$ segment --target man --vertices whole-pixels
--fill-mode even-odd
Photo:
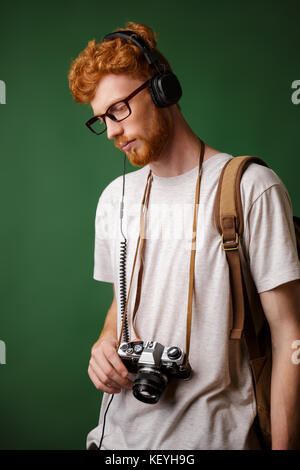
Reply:
[[[105,188],[99,199],[96,220],[94,279],[112,283],[114,296],[99,338],[93,346],[88,369],[89,376],[96,388],[104,392],[98,426],[87,436],[87,449],[98,448],[103,428],[103,421],[110,395],[116,394],[108,411],[101,449],[261,449],[254,424],[256,405],[250,368],[244,341],[229,340],[231,303],[228,266],[214,222],[213,212],[218,180],[224,164],[233,157],[206,144],[203,158],[198,219],[190,351],[189,357],[193,373],[189,381],[174,379],[168,383],[158,403],[151,405],[137,400],[132,393],[134,375],[129,373],[116,352],[121,327],[120,312],[119,250],[122,239],[119,208],[123,179],[119,176]],[[75,102],[90,103],[95,116],[107,114],[99,120],[106,125],[107,136],[128,158],[132,164],[142,168],[126,175],[124,217],[124,228],[127,241],[127,264],[126,277],[128,284],[131,275],[140,223],[140,207],[149,171],[153,173],[147,218],[148,229],[143,257],[142,291],[134,331],[131,317],[135,303],[137,275],[134,279],[128,310],[131,339],[137,334],[142,341],[153,340],[165,346],[175,345],[185,350],[188,283],[194,201],[201,141],[185,120],[178,103],[162,109],[155,105],[147,87],[140,89],[129,102],[130,114],[122,120],[111,119],[111,109],[117,112],[115,104],[125,100],[154,74],[140,50],[128,41],[119,38],[97,44],[93,40],[73,63],[69,75],[70,86]],[[300,423],[298,399],[300,389],[300,367],[291,359],[295,342],[300,339],[300,268],[297,254],[290,197],[282,181],[271,169],[252,163],[240,179],[245,228],[242,248],[271,330],[273,349],[272,391],[271,412],[273,449],[299,449]],[[156,43],[152,30],[144,25],[130,23],[125,26],[140,35],[155,49]],[[161,61],[170,69],[166,59],[160,54]]]

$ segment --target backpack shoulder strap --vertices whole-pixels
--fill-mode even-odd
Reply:
[[[224,166],[220,176],[215,202],[214,213],[216,226],[221,236],[221,245],[226,254],[227,259],[229,266],[233,313],[232,324],[230,335],[230,339],[240,339],[243,331],[245,318],[245,312],[244,291],[242,273],[239,252],[239,241],[244,229],[243,216],[243,210],[240,192],[240,182],[242,174],[250,163],[256,163],[269,167],[260,157],[244,156],[231,158]]]
[[[228,161],[225,165],[220,176],[215,205],[215,222],[222,239],[221,245],[226,254],[229,268],[232,308],[232,322],[230,334],[231,339],[241,339],[242,333],[246,342],[253,379],[257,409],[257,415],[255,419],[257,435],[261,437],[262,448],[271,449],[271,430],[270,407],[272,359],[271,338],[267,321],[265,320],[263,331],[257,334],[253,319],[246,287],[242,273],[239,247],[239,241],[244,229],[243,220],[243,210],[240,193],[240,181],[243,172],[252,161],[267,166],[265,162],[257,157],[244,156],[246,157],[236,157]]]
[[[218,188],[216,197],[215,212],[215,218],[216,226],[220,234],[224,234],[225,241],[229,241],[229,237],[226,234],[227,225],[225,220],[227,216],[234,216],[235,227],[240,236],[243,232],[243,209],[241,201],[240,188],[240,181],[243,173],[250,163],[257,163],[267,167],[269,166],[260,158],[252,156],[238,156],[240,157],[235,157],[226,162],[220,175]]]

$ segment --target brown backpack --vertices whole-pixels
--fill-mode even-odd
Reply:
[[[240,181],[243,173],[250,163],[257,163],[269,167],[261,158],[249,156],[240,156],[229,160],[224,166],[220,175],[215,204],[215,221],[217,229],[221,236],[221,246],[225,251],[229,267],[232,308],[232,328],[230,334],[231,339],[241,339],[243,333],[247,346],[257,404],[257,415],[254,423],[263,448],[271,449],[270,391],[271,383],[272,356],[271,337],[269,326],[263,311],[258,293],[251,279],[255,298],[250,301],[245,282],[245,273],[242,268],[241,259],[243,252],[239,250],[239,241],[242,237],[244,228],[243,219],[243,210],[240,192]],[[300,260],[300,217],[293,216],[297,244],[298,256]]]

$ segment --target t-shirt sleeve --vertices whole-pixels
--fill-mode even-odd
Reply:
[[[245,222],[245,242],[248,249],[248,255],[251,273],[258,292],[259,293],[272,289],[284,283],[292,281],[300,278],[300,266],[297,249],[292,207],[291,201],[288,193],[284,185],[280,184],[274,184],[263,192],[252,204],[248,212]]]
[[[94,266],[93,277],[95,280],[112,283],[114,282],[113,256],[114,224],[113,214],[115,213],[115,209],[108,196],[107,190],[104,190],[100,197],[97,205],[95,221],[95,231],[94,254]]]

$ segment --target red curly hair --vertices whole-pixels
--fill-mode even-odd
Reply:
[[[81,104],[89,104],[95,95],[97,86],[101,78],[106,74],[126,74],[136,78],[147,79],[156,73],[154,68],[148,64],[142,51],[133,42],[119,38],[109,41],[104,41],[96,44],[95,40],[89,41],[87,46],[71,64],[68,74],[69,85],[74,101]],[[158,34],[153,32],[151,28],[143,24],[139,24],[132,22],[128,22],[124,28],[119,28],[114,31],[132,30],[139,35],[158,53],[161,63],[166,65],[167,70],[172,71],[170,65],[166,59],[156,48],[157,38]]]

